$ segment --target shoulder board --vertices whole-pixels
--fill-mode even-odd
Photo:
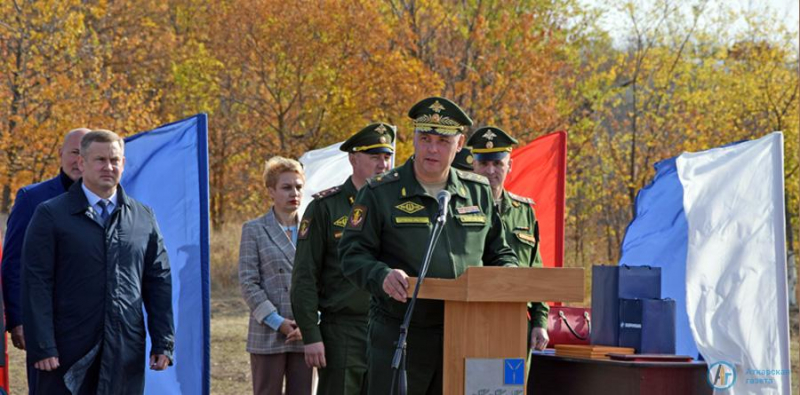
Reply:
[[[455,169],[457,174],[461,180],[466,180],[476,182],[488,185],[490,184],[487,178],[481,175],[466,171]]]
[[[372,188],[374,188],[380,185],[396,181],[400,179],[398,172],[394,170],[389,171],[371,178],[367,180],[368,185]]]
[[[313,195],[314,200],[315,199],[322,199],[336,194],[341,191],[342,188],[340,184],[339,186],[335,186],[325,190],[319,192]]]
[[[535,205],[535,202],[530,198],[524,197],[508,192],[509,197],[514,200],[521,202],[526,203],[533,205]]]

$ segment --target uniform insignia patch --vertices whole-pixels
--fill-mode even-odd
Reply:
[[[532,235],[525,233],[514,233],[522,240],[527,241],[531,243],[537,243],[537,242],[536,238]]]
[[[528,203],[529,204],[534,205],[535,203],[532,199],[514,194],[515,193],[508,192],[508,196],[513,200],[524,203]]]
[[[346,226],[348,217],[346,216],[342,216],[342,217],[336,220],[333,224],[338,227],[342,227],[342,228]]]
[[[415,213],[421,210],[425,209],[425,207],[417,203],[409,201],[407,201],[396,206],[394,207],[406,213],[411,214]]]
[[[303,219],[300,224],[298,232],[298,239],[306,239],[309,233],[309,231],[311,219]]]
[[[338,240],[339,239],[342,237],[343,232],[341,231],[338,231],[334,232],[334,238]]]
[[[354,202],[354,198],[355,197],[351,196],[348,199],[351,206]]]
[[[480,211],[479,207],[477,206],[465,206],[463,207],[457,207],[456,209],[459,214],[468,214],[479,213]]]
[[[457,217],[461,223],[485,223],[487,218],[483,215],[477,215],[473,214],[471,215],[457,215]]]
[[[347,225],[348,229],[358,230],[362,229],[365,217],[367,213],[367,207],[360,205],[355,205],[350,215]]]
[[[311,196],[315,199],[320,199],[325,198],[329,196],[331,196],[341,191],[341,185],[337,186],[335,186],[325,190],[319,192]]]
[[[372,188],[374,188],[381,184],[395,181],[399,180],[399,176],[397,172],[390,172],[392,173],[387,172],[367,180],[368,185]]]
[[[400,224],[429,224],[430,222],[429,218],[427,217],[395,217],[395,223]]]
[[[456,172],[461,179],[477,182],[488,185],[490,184],[487,178],[483,176],[478,174],[465,171],[457,170]],[[466,195],[465,190],[462,194]]]

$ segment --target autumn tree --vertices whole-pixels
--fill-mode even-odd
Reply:
[[[577,223],[596,222],[594,234],[584,235],[594,242],[582,241],[584,228],[572,234],[577,247],[604,245],[603,254],[591,253],[593,261],[616,261],[625,228],[632,217],[636,193],[653,178],[653,163],[689,151],[701,150],[745,139],[757,138],[775,129],[787,132],[786,144],[795,144],[797,131],[797,89],[796,58],[787,39],[791,34],[780,30],[779,23],[756,23],[757,18],[748,15],[749,31],[731,34],[729,27],[738,16],[723,9],[709,10],[705,1],[692,3],[661,1],[648,8],[632,2],[623,2],[619,10],[629,18],[627,40],[607,48],[606,55],[586,57],[582,76],[577,78],[576,91],[582,94],[571,112],[571,137],[600,154],[589,156],[570,155],[571,167],[581,169],[578,177],[571,176],[570,202],[579,204],[584,212],[570,211],[570,221]],[[787,177],[796,177],[796,155],[787,155]],[[787,180],[787,197],[795,200],[798,185]],[[588,48],[594,55],[597,48]]]
[[[427,78],[441,82],[441,88],[434,93],[454,99],[479,125],[495,125],[506,129],[526,142],[542,134],[564,128],[566,124],[558,112],[555,82],[562,73],[569,72],[564,61],[570,31],[567,24],[574,2],[537,0],[509,2],[499,1],[449,1],[387,0],[384,13],[399,36],[398,44],[410,55],[422,62],[428,71]]]

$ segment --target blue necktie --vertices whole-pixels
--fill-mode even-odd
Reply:
[[[101,207],[100,213],[100,217],[104,226],[107,222],[109,217],[110,217],[110,213],[108,211],[108,207],[110,203],[106,200],[99,200],[97,204]]]

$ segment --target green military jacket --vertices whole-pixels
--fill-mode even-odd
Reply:
[[[533,201],[528,198],[518,196],[504,190],[501,196],[498,209],[505,232],[506,241],[518,257],[520,267],[542,267],[542,262],[538,247],[539,241],[539,234],[538,225],[532,205]],[[545,303],[534,302],[528,305],[533,327],[546,328],[549,308]]]
[[[369,293],[359,289],[343,276],[337,247],[357,192],[352,180],[349,178],[344,184],[315,194],[314,199],[307,208],[298,230],[298,238],[292,278],[291,295],[292,308],[295,320],[303,335],[303,340],[306,345],[323,340],[318,326],[319,310],[323,320],[332,316],[346,317],[351,320],[363,320],[366,326],[369,301]]]
[[[339,246],[344,274],[358,286],[372,293],[371,317],[376,315],[402,321],[407,304],[394,301],[382,289],[384,278],[393,269],[399,269],[414,277],[418,276],[438,209],[436,198],[428,195],[415,177],[412,158],[403,165],[371,180],[359,191]],[[433,253],[427,276],[431,278],[456,278],[470,266],[493,265],[517,266],[517,258],[506,242],[487,178],[451,168],[445,189],[452,194],[447,222]],[[412,320],[412,326],[425,327],[441,326],[443,322],[443,301],[419,299]]]

